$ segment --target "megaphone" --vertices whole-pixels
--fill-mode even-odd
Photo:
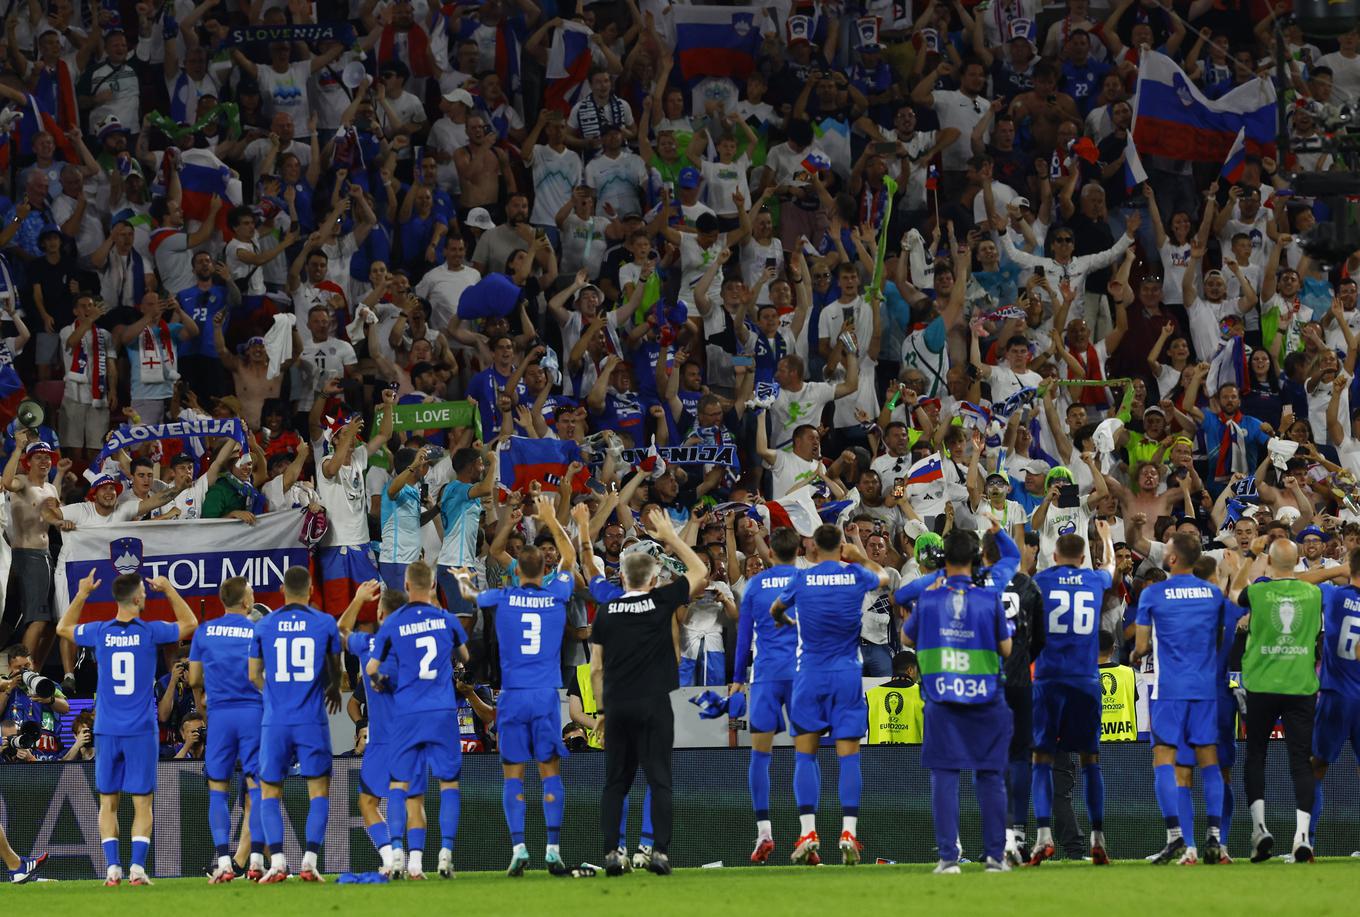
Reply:
[[[42,425],[45,418],[45,410],[41,404],[33,400],[23,400],[16,410],[16,419],[19,425],[30,430],[35,430]]]

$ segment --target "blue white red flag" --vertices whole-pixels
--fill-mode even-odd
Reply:
[[[1229,184],[1236,184],[1241,180],[1245,167],[1246,152],[1245,145],[1245,127],[1238,132],[1219,175]]]
[[[764,10],[754,6],[705,6],[676,4],[671,7],[675,30],[675,54],[681,75],[686,81],[696,81],[708,77],[746,78],[753,70],[762,40],[761,24],[765,17]]]
[[[1142,57],[1134,102],[1134,119],[1131,131],[1140,153],[1191,162],[1222,162],[1240,133],[1244,134],[1246,153],[1264,156],[1275,156],[1276,89],[1268,79],[1251,79],[1216,100],[1208,99],[1177,64],[1164,54],[1148,50]]]
[[[591,63],[590,39],[592,32],[586,25],[574,21],[564,21],[561,27],[556,30],[549,49],[546,70],[547,85],[545,93],[545,104],[552,109],[568,114],[581,95],[589,76]]]

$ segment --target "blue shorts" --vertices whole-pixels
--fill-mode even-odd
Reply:
[[[154,731],[138,735],[114,735],[98,734],[94,735],[96,788],[100,794],[148,795],[154,792],[157,774],[158,736]]]
[[[1175,747],[1184,744],[1195,747],[1216,745],[1218,736],[1217,723],[1217,713],[1218,703],[1216,699],[1187,700],[1165,700],[1151,699],[1149,703],[1150,728],[1154,744]]]
[[[373,744],[366,745],[361,761],[360,776],[360,789],[363,794],[384,799],[389,793],[391,780],[390,765],[390,747],[387,743]],[[409,782],[408,796],[424,797],[426,789],[426,767],[419,766],[415,778]]]
[[[799,672],[794,679],[792,694],[792,705],[789,709],[791,727],[794,735],[810,733],[821,734],[829,730],[833,739],[862,739],[867,732],[867,706],[859,670],[842,672]]]
[[[1236,699],[1231,692],[1225,692],[1217,699],[1216,720],[1216,741],[1219,767],[1230,768],[1235,765],[1237,754],[1237,717],[1238,711]],[[1176,764],[1180,766],[1192,767],[1197,765],[1197,758],[1193,747],[1187,742],[1181,742],[1177,747]]]
[[[927,701],[924,708],[922,766],[933,769],[993,771],[1005,770],[1009,760],[1009,750],[1013,729],[1013,715],[1008,705],[999,699],[985,704],[942,703]]]
[[[390,766],[391,780],[410,783],[427,767],[436,779],[443,781],[455,781],[459,779],[461,768],[461,754],[460,729],[455,709],[399,715],[390,723]]]
[[[1316,706],[1312,753],[1315,758],[1329,765],[1336,762],[1346,741],[1350,741],[1353,755],[1360,761],[1360,698],[1347,697],[1334,691],[1325,690],[1320,692]]]
[[[409,564],[394,562],[379,562],[378,566],[381,581],[388,589],[405,590],[404,577]]]
[[[207,730],[204,763],[204,774],[209,781],[229,781],[239,761],[244,776],[253,777],[258,775],[262,706],[243,704],[228,706],[214,706],[212,713],[212,726]]]
[[[296,759],[302,777],[310,778],[330,775],[332,767],[332,749],[328,724],[262,725],[259,752],[259,777],[264,783],[281,784]]]
[[[748,687],[748,721],[751,733],[779,733],[785,730],[784,712],[788,711],[791,720],[792,716],[793,679],[774,680],[753,682]]]
[[[1099,753],[1102,711],[1100,684],[1095,681],[1085,684],[1051,680],[1041,680],[1033,683],[1033,740],[1035,749],[1050,754],[1058,750],[1094,755]]]
[[[545,762],[568,756],[568,752],[561,736],[561,706],[557,688],[514,688],[502,690],[498,699],[496,721],[499,753],[503,762],[511,764],[524,764],[530,761]]]

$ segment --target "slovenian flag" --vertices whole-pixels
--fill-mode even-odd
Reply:
[[[572,461],[581,462],[580,447],[573,441],[512,436],[502,450],[500,456],[500,485],[507,490],[527,491],[533,481],[538,481],[544,490],[556,492]],[[583,470],[572,485],[575,492],[584,492],[588,473]]]
[[[943,476],[943,470],[940,456],[936,454],[928,457],[911,466],[908,472],[907,485],[922,485],[942,480]]]
[[[727,7],[686,5],[670,6],[675,30],[675,54],[681,75],[687,81],[697,81],[707,77],[726,77],[745,79],[755,68],[756,58],[762,42],[761,22],[766,14],[761,8],[753,6],[735,6]]]
[[[810,149],[801,164],[810,173],[830,171],[831,166],[831,162],[829,157],[823,153],[815,149]]]
[[[789,527],[793,528],[802,536],[810,538],[821,523],[820,513],[813,500],[811,488],[803,487],[775,501],[768,501],[754,506],[748,511],[748,515],[763,523],[769,531]]]
[[[1238,133],[1221,169],[1220,175],[1228,184],[1237,184],[1241,180],[1245,167],[1246,152],[1245,143],[1245,126]]]
[[[521,78],[520,67],[521,43],[520,38],[507,17],[502,17],[500,23],[496,26],[495,69],[500,79],[506,95],[512,99],[521,91]]]
[[[1237,386],[1241,394],[1245,395],[1251,391],[1251,376],[1248,370],[1248,357],[1242,335],[1233,335],[1221,346],[1211,361],[1207,385],[1207,391],[1216,392],[1223,385],[1231,384]]]
[[[38,99],[33,94],[25,94],[25,104],[18,110],[22,113],[17,126],[18,151],[23,155],[32,154],[32,143],[35,136],[44,131],[52,135],[56,148],[56,157],[74,163],[79,161],[79,155],[64,129],[53,114],[43,109]],[[57,110],[64,111],[75,104],[73,100],[68,104],[63,101],[67,95],[54,85],[53,90]],[[39,91],[43,91],[40,83],[47,74],[45,70],[39,80]]]
[[[580,96],[589,76],[591,62],[590,39],[592,32],[586,25],[573,21],[565,21],[555,33],[549,50],[546,68],[547,85],[544,104],[567,115]]]
[[[15,417],[19,406],[27,396],[26,389],[13,364],[7,346],[5,346],[5,361],[0,367],[0,427],[7,427]]]
[[[223,204],[217,215],[217,226],[224,239],[230,238],[227,222],[230,208],[241,201],[240,181],[234,177],[231,170],[211,151],[204,149],[190,149],[179,152],[179,178],[182,192],[181,205],[186,220],[205,221],[209,216],[211,204],[214,198],[222,198]]]
[[[939,171],[937,165],[932,162],[928,167],[925,185],[926,191],[938,191]]]
[[[1171,58],[1158,52],[1149,51],[1142,54],[1134,102],[1134,119],[1131,131],[1141,153],[1187,162],[1222,162],[1239,134],[1244,132],[1246,152],[1263,156],[1275,156],[1276,91],[1272,81],[1252,78],[1216,100],[1209,100]]]

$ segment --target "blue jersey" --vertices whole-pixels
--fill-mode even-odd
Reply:
[[[1320,677],[1320,689],[1336,692],[1349,698],[1360,699],[1360,661],[1356,657],[1357,648],[1360,644],[1360,590],[1353,586],[1336,586],[1328,584],[1321,586],[1323,597],[1323,619],[1324,641]]]
[[[1218,697],[1217,672],[1217,656],[1222,637],[1222,624],[1232,616],[1231,607],[1218,587],[1191,575],[1181,574],[1145,588],[1140,596],[1135,620],[1138,625],[1151,626],[1154,667],[1150,700],[1208,700]]]
[[[567,605],[574,591],[574,577],[568,572],[556,572],[545,578],[541,587],[533,585],[483,591],[476,599],[478,607],[496,607],[495,621],[500,654],[503,688],[562,688],[560,652],[566,623]]]
[[[1098,677],[1100,617],[1102,599],[1105,591],[1111,588],[1111,577],[1107,571],[1064,565],[1050,567],[1036,574],[1033,581],[1043,597],[1044,609],[1042,620],[1045,637],[1043,648],[1035,662],[1033,678],[1065,681],[1094,682]]]
[[[389,679],[396,708],[401,715],[455,710],[457,704],[453,677],[453,651],[467,642],[467,636],[456,617],[443,609],[427,603],[411,602],[386,616],[377,634],[373,654],[383,662],[382,671]]]
[[[201,625],[194,634],[189,658],[202,664],[205,699],[210,709],[226,706],[250,705],[259,707],[262,703],[261,693],[249,679],[249,663],[250,647],[254,634],[254,624],[242,614],[229,613],[221,618]]]
[[[1001,701],[1000,681],[1001,661],[1000,644],[1011,636],[1000,594],[995,590],[974,585],[969,576],[945,578],[943,586],[925,591],[917,601],[916,610],[905,622],[903,633],[915,646],[921,674],[923,696],[930,701],[978,705]]]
[[[747,666],[754,660],[751,682],[759,682],[792,679],[796,668],[797,634],[792,629],[778,627],[770,613],[770,608],[783,591],[788,589],[797,570],[792,565],[777,565],[761,572],[749,580],[742,597],[738,627],[735,678],[739,681],[745,679]]]
[[[380,692],[366,689],[364,694],[367,710],[368,730],[368,745],[385,744],[389,738],[385,731],[398,712],[391,692]],[[351,633],[345,646],[346,651],[358,657],[362,671],[373,654],[373,648],[376,642],[376,634],[360,632]]]
[[[787,607],[796,608],[797,656],[797,672],[822,672],[861,671],[862,663],[859,650],[863,597],[880,587],[880,576],[868,568],[839,561],[824,561],[813,566],[794,572],[788,588],[777,597]]]
[[[287,604],[256,622],[249,658],[262,660],[265,680],[263,726],[288,725],[325,725],[330,721],[323,703],[328,680],[326,670],[327,656],[340,653],[339,633],[334,618],[307,605]]]
[[[114,620],[90,622],[76,626],[74,643],[79,646],[93,648],[98,670],[94,734],[127,736],[154,733],[158,730],[155,689],[159,644],[177,644],[180,638],[178,624],[136,618],[125,622]]]

